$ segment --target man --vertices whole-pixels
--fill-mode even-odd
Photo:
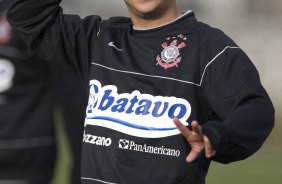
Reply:
[[[74,75],[72,70],[56,66],[48,61],[45,61],[30,53],[20,37],[12,28],[6,19],[5,12],[11,1],[7,2],[0,1],[0,184],[48,184],[52,181],[56,160],[58,141],[55,135],[55,130],[53,113],[55,102],[62,112],[64,122],[64,126],[70,146],[70,153],[73,163],[68,165],[72,169],[69,182],[75,184],[80,183],[80,171],[81,141],[83,134],[83,123],[87,99],[86,89],[82,82]],[[71,103],[74,105],[69,105],[69,101],[74,98]]]
[[[29,54],[26,47],[8,23],[5,17],[5,13],[1,11],[0,20],[0,184],[8,184],[12,183],[17,184],[49,184],[52,179],[56,158],[56,146],[54,126],[53,107],[50,94],[50,79],[48,63],[36,57]]]
[[[180,12],[176,7],[176,0],[125,0],[131,18],[114,17],[104,21],[98,16],[90,16],[83,19],[74,15],[64,15],[59,5],[60,0],[18,0],[8,13],[9,21],[22,35],[30,48],[45,58],[52,59],[71,66],[85,81],[89,80],[90,92],[84,131],[82,158],[82,183],[87,184],[113,183],[126,184],[172,184],[203,184],[211,160],[226,163],[244,159],[258,150],[271,131],[274,121],[274,111],[271,101],[261,85],[257,71],[245,53],[229,38],[222,32],[197,21],[192,11]]]

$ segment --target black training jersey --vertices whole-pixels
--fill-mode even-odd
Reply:
[[[10,180],[42,179],[47,181],[51,179],[55,158],[54,127],[52,107],[49,92],[48,67],[46,67],[47,63],[36,57],[32,56],[27,52],[27,48],[17,34],[13,30],[4,16],[0,18],[0,183]]]
[[[178,117],[184,123],[196,119],[203,123],[207,121],[202,105],[197,101],[201,80],[201,67],[193,61],[196,51],[192,46],[195,41],[191,39],[194,33],[186,30],[192,25],[194,20],[192,12],[188,12],[181,17],[168,25],[150,30],[134,30],[129,19],[111,19],[107,22],[102,22],[95,46],[93,57],[91,61],[90,94],[85,127],[83,153],[83,172],[82,179],[86,181],[92,178],[114,183],[204,183],[204,179],[209,164],[208,160],[200,161],[196,164],[188,164],[184,161],[190,149],[185,140],[173,124],[173,118]],[[188,26],[179,29],[177,25],[181,22]]]
[[[53,124],[52,109],[48,87],[50,87],[48,77],[48,70],[47,63],[29,54],[26,47],[22,41],[9,25],[5,18],[1,18],[0,23],[0,79],[1,77],[0,88],[0,133],[1,139],[18,138],[20,137],[25,138],[29,137],[29,133],[35,130],[45,129],[47,132],[46,128]],[[39,137],[40,133],[34,133]],[[45,128],[41,126],[46,124]],[[40,129],[37,125],[41,125]]]
[[[191,149],[174,125],[172,119],[176,116],[183,122],[199,121],[205,134],[209,137],[217,153],[212,159],[216,161],[225,163],[243,159],[256,151],[261,145],[269,133],[273,125],[273,108],[267,94],[261,85],[257,71],[245,53],[229,38],[222,32],[196,20],[193,12],[189,11],[168,24],[150,29],[143,30],[135,29],[129,18],[117,17],[102,21],[99,16],[90,16],[83,19],[74,15],[64,15],[58,5],[59,0],[40,1],[34,0],[22,1],[11,8],[9,12],[10,22],[22,33],[30,47],[43,57],[50,58],[72,66],[82,78],[89,82],[89,101],[86,113],[82,155],[82,183],[87,184],[101,183],[116,184],[204,184],[210,160],[203,158],[193,163],[187,164],[184,160]]]

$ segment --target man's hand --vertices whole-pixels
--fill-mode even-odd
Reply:
[[[191,125],[192,129],[193,130],[190,130],[176,118],[173,119],[174,123],[181,133],[186,139],[188,143],[191,147],[191,150],[186,159],[187,162],[190,163],[194,161],[199,155],[203,151],[205,152],[205,156],[208,158],[209,158],[215,155],[216,151],[213,148],[207,136],[204,135],[201,127],[197,121],[192,121]]]

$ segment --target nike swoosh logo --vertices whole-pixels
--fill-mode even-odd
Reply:
[[[119,48],[113,43],[115,42],[109,42],[108,46],[109,45],[111,47],[112,47],[121,52],[122,51],[124,50]]]

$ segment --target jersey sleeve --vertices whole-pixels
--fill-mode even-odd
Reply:
[[[7,12],[7,16],[9,21],[12,26],[21,36],[29,48],[36,54],[45,59],[52,60],[67,66],[70,66],[79,73],[82,78],[87,81],[89,73],[90,63],[92,57],[92,53],[90,49],[94,47],[95,42],[99,28],[101,20],[99,16],[90,16],[83,19],[76,15],[64,15],[62,9],[59,5],[62,0],[46,0],[42,1],[34,0],[16,0]]]
[[[274,109],[271,101],[266,91],[262,85],[259,77],[259,73],[247,55],[232,41],[223,37],[224,41],[220,41],[222,37],[208,43],[205,47],[207,57],[210,58],[206,65],[201,88],[203,97],[205,100],[205,107],[207,110],[208,122],[202,125],[203,131],[210,140],[217,153],[212,159],[216,162],[227,163],[244,159],[256,152],[261,146],[272,130],[274,123]]]

